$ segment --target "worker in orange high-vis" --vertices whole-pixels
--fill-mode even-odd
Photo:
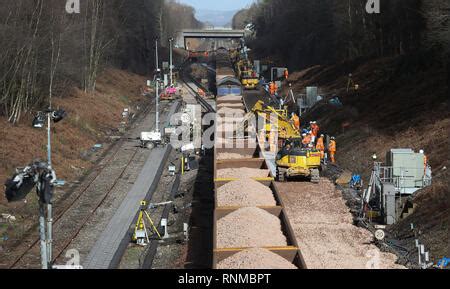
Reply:
[[[335,157],[336,149],[336,142],[335,137],[331,137],[330,143],[329,144],[328,149],[330,156],[331,161],[332,163],[336,163]]]
[[[313,121],[311,124],[312,138],[312,142],[315,143],[317,138],[319,134],[320,129],[316,121]]]
[[[289,76],[289,72],[288,69],[285,69],[284,72],[284,76],[286,80],[287,80]]]
[[[275,95],[275,90],[276,92],[275,88],[275,84],[274,82],[270,82],[269,85],[269,92],[271,96]]]
[[[424,174],[425,176],[426,172],[428,164],[428,157],[425,155],[424,150],[420,150],[419,153],[422,154],[423,154],[424,170]]]
[[[277,137],[277,133],[275,131],[271,131],[269,134],[269,146],[270,152],[275,153],[277,148],[277,140],[276,142]]]
[[[324,140],[324,136],[323,134],[321,135],[320,136],[317,141],[316,148],[316,149],[320,151],[322,161],[324,159],[325,155],[325,149]]]
[[[305,133],[301,136],[303,137],[302,140],[303,147],[306,148],[311,144],[311,134],[307,134]]]
[[[274,94],[272,95],[277,95],[278,91],[278,84],[277,86],[276,82],[274,82]]]
[[[207,96],[206,95],[205,91],[203,89],[199,88],[198,89],[198,94],[203,97]]]
[[[300,120],[299,116],[295,113],[292,113],[291,121],[293,122],[295,128],[299,131],[300,129]]]

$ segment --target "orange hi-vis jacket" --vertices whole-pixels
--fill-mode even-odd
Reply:
[[[271,95],[275,94],[276,90],[275,87],[275,83],[271,82],[270,81],[269,87],[269,91]]]
[[[428,158],[425,154],[423,159],[424,161],[424,173],[425,173],[427,168],[428,162]]]
[[[311,127],[312,131],[312,135],[316,137],[318,136],[320,129],[318,125],[316,124],[312,124]]]
[[[291,119],[294,123],[295,128],[298,130],[300,129],[300,120],[299,116],[295,114]]]
[[[308,135],[303,138],[302,142],[305,146],[306,145],[310,144],[312,139],[311,137],[312,136],[308,134]]]
[[[323,137],[321,137],[317,140],[316,149],[322,151],[324,151],[325,150],[324,141]]]
[[[336,152],[336,141],[332,140],[331,139],[328,150],[330,151],[328,152],[334,152],[332,153]]]

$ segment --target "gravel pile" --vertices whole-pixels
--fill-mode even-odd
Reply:
[[[237,108],[244,109],[244,105],[240,103],[221,103],[216,106],[219,108],[226,107],[233,108]]]
[[[231,108],[225,107],[221,107],[217,112],[218,114],[225,115],[235,115],[239,117],[241,117],[245,115],[245,113],[244,109]]]
[[[261,169],[249,168],[244,167],[242,168],[231,168],[221,169],[217,170],[217,174],[218,178],[244,179],[259,178],[265,178],[269,176],[269,170],[265,169]]]
[[[247,248],[262,247],[287,246],[287,241],[281,229],[281,223],[280,219],[264,210],[254,207],[250,207],[246,208],[242,208],[231,213],[217,221],[217,248]]]
[[[218,153],[217,155],[217,159],[220,160],[230,160],[248,158],[252,158],[252,155],[247,154],[229,153]]]
[[[353,217],[341,193],[330,180],[321,177],[320,184],[304,183],[279,183],[278,186],[280,194],[286,205],[286,211],[298,242],[301,244],[302,254],[309,269],[362,269],[366,268],[399,269],[405,267],[395,264],[397,257],[393,254],[381,252],[372,242],[373,236],[368,230],[353,225]]]
[[[220,132],[233,131],[238,131],[238,129],[241,133],[246,132],[251,132],[255,131],[255,127],[252,125],[250,125],[246,127],[243,126],[241,118],[236,119],[241,120],[241,121],[237,121],[234,119],[227,118],[225,121],[218,122],[216,125],[216,130],[219,134]]]
[[[234,132],[239,128],[238,123],[234,122],[228,122],[226,123],[222,123],[217,125],[216,128],[216,132],[220,133],[229,132]]]
[[[262,248],[251,248],[253,249],[248,249],[235,254],[223,260],[217,264],[217,269],[298,269],[297,267],[282,257],[266,249]]]
[[[243,180],[233,181],[226,184],[221,187],[217,190],[217,204],[219,207],[228,206],[253,207],[262,206],[276,206],[276,202],[271,189],[264,185],[259,182],[249,179],[251,180]]]
[[[221,116],[217,114],[216,116],[217,118],[217,126],[223,125],[225,123],[230,123],[241,124],[244,120],[244,115],[239,115],[241,114],[236,115],[233,117],[229,117],[228,114],[225,116]]]
[[[222,142],[223,143],[243,142],[253,144],[253,146],[252,147],[246,146],[246,148],[254,148],[256,151],[257,145],[257,144],[256,140],[251,138],[250,136],[246,136],[242,137],[241,135],[237,137],[234,133],[226,132],[217,132],[218,137],[215,137],[215,142],[218,143]],[[227,134],[232,134],[232,136],[228,136]]]
[[[218,148],[235,148],[235,142],[231,139],[227,139],[219,138],[221,139],[216,139],[215,143],[215,147]],[[220,159],[226,159],[226,157],[222,158]]]
[[[242,101],[243,99],[243,97],[242,96],[234,95],[228,95],[224,96],[218,97],[218,100],[223,101]]]

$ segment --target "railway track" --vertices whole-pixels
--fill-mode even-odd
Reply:
[[[74,197],[65,198],[62,202],[69,203],[60,210],[53,219],[53,255],[52,259],[53,263],[63,258],[66,251],[84,228],[88,222],[92,219],[99,209],[114,190],[135,158],[139,150],[138,146],[131,149],[123,149],[124,144],[132,138],[123,136],[118,143],[108,149],[105,154],[108,156],[100,161],[100,167],[94,170],[94,174],[86,184]],[[39,244],[40,240],[37,236],[7,267],[11,269],[16,268],[28,268],[37,267],[40,259],[40,251]],[[125,164],[120,167],[120,171],[115,174],[115,178],[109,181],[107,189],[99,190],[105,192],[102,194],[94,194],[99,191],[97,182],[102,178],[102,174],[112,166],[118,164]],[[201,97],[193,86],[195,86],[195,82],[189,77],[187,82],[183,74],[182,81],[194,94],[197,101],[208,111],[214,111],[207,101]],[[152,264],[158,246],[158,242],[154,241],[149,248],[145,264]],[[160,219],[168,217],[171,206],[166,206],[163,210]],[[175,194],[180,181],[179,177],[177,177],[171,192],[171,197]],[[144,117],[149,113],[154,102],[141,114]],[[96,196],[95,201],[91,200],[92,194]],[[111,155],[107,155],[109,152],[117,148]],[[119,152],[127,152],[119,157]]]
[[[209,103],[198,94],[195,86],[205,88],[202,86],[189,75],[186,75],[185,68],[189,61],[185,61],[180,67],[181,75],[181,81],[195,96],[196,101],[208,112],[216,112]],[[144,252],[141,254],[139,267],[142,269],[151,269],[154,262],[160,241],[159,239],[152,239]],[[181,175],[177,174],[172,185],[169,196],[169,201],[173,201],[178,190],[180,185],[181,179]],[[160,224],[162,219],[168,219],[170,212],[173,207],[172,205],[165,205],[160,215],[160,217],[155,220],[158,220],[157,224]],[[163,228],[159,225],[157,229],[161,232]],[[150,197],[153,198],[153,195]]]
[[[184,83],[187,88],[193,93],[197,101],[207,112],[211,112],[214,113],[216,112],[212,106],[203,98],[199,95],[195,87],[193,86],[202,87],[201,85],[195,83],[198,83],[190,76],[186,76],[185,71],[185,66],[186,62],[185,62],[180,70],[182,73],[180,74],[182,83]]]
[[[53,256],[52,261],[54,262],[61,258],[72,242],[79,234],[84,227],[89,222],[111,193],[122,178],[127,170],[133,162],[140,148],[135,145],[131,150],[123,147],[130,138],[124,136],[118,143],[110,147],[106,153],[115,149],[115,151],[100,162],[100,168],[94,170],[94,175],[74,198],[66,200],[69,204],[59,211],[53,219],[54,230],[53,251]],[[31,243],[8,267],[9,269],[31,267],[40,260],[39,238],[35,238]],[[109,181],[107,189],[103,190],[104,194],[99,195],[94,193],[99,191],[97,182],[105,171],[116,163],[121,164],[125,163],[125,165],[120,167],[119,173],[115,174],[115,178]],[[134,123],[142,121],[152,108],[154,103],[152,102],[141,114],[139,119]],[[90,199],[92,196],[97,197],[93,203]],[[69,217],[65,220],[70,213],[75,213],[75,216]],[[119,156],[119,152],[125,152],[123,156]],[[56,242],[56,238],[61,238],[63,239]],[[60,224],[62,229],[57,229]],[[70,224],[64,224],[65,221]]]

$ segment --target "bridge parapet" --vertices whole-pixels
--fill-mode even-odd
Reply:
[[[176,45],[181,48],[186,48],[186,38],[213,38],[223,39],[234,38],[239,39],[245,37],[245,30],[210,29],[187,29],[181,31],[177,33],[176,41]]]

